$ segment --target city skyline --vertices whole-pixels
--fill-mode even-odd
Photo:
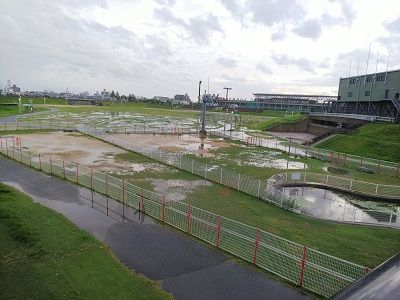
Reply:
[[[291,1],[224,1],[178,1],[166,0],[129,2],[100,0],[80,1],[15,1],[5,0],[0,5],[0,63],[2,67],[0,74],[0,83],[3,87],[9,78],[24,90],[45,90],[65,91],[67,87],[73,92],[111,90],[124,94],[132,93],[149,97],[156,95],[172,96],[177,93],[188,93],[191,99],[197,99],[198,80],[203,80],[202,93],[207,87],[207,79],[210,78],[210,93],[224,95],[224,86],[233,87],[230,96],[237,98],[250,98],[253,92],[263,92],[336,95],[340,77],[347,77],[351,66],[351,75],[365,74],[369,45],[371,49],[368,72],[385,71],[390,50],[389,69],[400,68],[400,50],[395,46],[400,37],[400,19],[398,13],[400,6],[396,1]]]

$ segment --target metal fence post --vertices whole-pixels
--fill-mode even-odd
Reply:
[[[65,162],[63,159],[63,174],[64,180],[66,177],[66,173],[65,166]]]
[[[121,186],[122,194],[122,217],[124,223],[125,217],[125,180],[123,179],[121,180],[122,188]]]
[[[240,190],[240,181],[241,175],[239,172],[238,176],[237,189],[238,190]]]
[[[259,247],[260,237],[260,230],[258,227],[256,230],[256,236],[254,244],[253,259],[253,264],[257,265],[256,264],[257,260],[257,255]]]
[[[307,254],[308,250],[306,246],[303,246],[303,255],[301,259],[300,277],[300,281],[299,283],[300,287],[303,287],[304,276],[304,272],[307,258]]]
[[[31,150],[29,150],[29,164],[31,168],[32,166],[32,161],[31,154]]]
[[[188,205],[187,214],[187,232],[190,233],[191,233],[191,207],[192,206]]]
[[[50,155],[50,174],[54,173],[52,171],[52,158]]]
[[[261,181],[259,178],[258,182],[257,197],[260,197],[260,191],[261,185]]]
[[[161,218],[162,222],[165,222],[165,205],[166,199],[164,194],[163,196],[162,205]]]
[[[218,248],[220,247],[221,237],[221,216],[218,216],[217,219],[217,236],[216,247]]]
[[[182,154],[180,154],[179,157],[179,169],[182,170]]]
[[[393,214],[393,212],[390,212],[389,225],[387,226],[391,227],[392,220]]]
[[[376,184],[375,196],[376,194],[377,196],[378,192],[379,184]]]
[[[192,158],[191,169],[191,173],[194,174],[194,161]]]
[[[76,181],[78,185],[79,183],[79,166],[76,162]]]

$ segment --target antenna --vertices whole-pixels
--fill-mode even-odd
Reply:
[[[350,61],[349,72],[348,73],[348,77],[349,79],[347,81],[347,87],[349,87],[350,79],[351,69],[352,65],[352,61]]]
[[[385,80],[384,84],[386,85],[387,76],[389,63],[390,55],[390,50],[388,50],[388,55],[386,69],[385,76]]]
[[[376,83],[376,78],[378,66],[379,60],[379,56],[380,56],[379,52],[378,52],[376,64],[376,66],[374,78],[374,83]]]
[[[359,73],[360,59],[359,57],[358,61],[356,74],[357,78],[356,84],[358,84],[359,80],[359,76],[358,78]]]
[[[368,69],[369,60],[370,54],[371,44],[370,42],[369,48],[366,67],[365,77],[364,86],[366,85],[366,81]]]

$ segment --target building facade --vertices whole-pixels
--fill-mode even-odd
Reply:
[[[338,101],[330,106],[332,112],[340,113],[373,115],[378,116],[394,118],[398,119],[400,108],[400,70],[394,70],[392,71],[369,74],[344,78],[340,78],[338,94]]]

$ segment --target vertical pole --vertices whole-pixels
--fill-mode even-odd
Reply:
[[[223,168],[220,168],[220,182],[222,185],[223,175]]]
[[[257,260],[257,255],[259,246],[260,234],[260,230],[258,227],[256,230],[256,236],[254,245],[253,258],[253,264],[256,264]]]
[[[190,233],[191,233],[191,207],[189,204],[187,212],[187,232]]]
[[[300,281],[299,283],[300,287],[303,287],[304,273],[307,257],[307,247],[305,246],[303,246],[303,255],[301,259],[300,277]]]
[[[41,156],[39,152],[39,170],[42,170],[41,163]]]
[[[106,205],[107,217],[109,214],[109,206],[108,191],[108,176],[106,173],[105,177],[106,176],[105,180],[106,182]]]
[[[179,169],[182,170],[182,156],[180,153],[179,158]]]
[[[31,168],[32,166],[32,160],[31,156],[31,152],[29,149],[29,164]]]
[[[217,219],[217,236],[216,247],[218,248],[220,247],[221,237],[221,216],[218,216]]]
[[[52,158],[50,155],[50,174],[54,173],[52,171]]]
[[[80,184],[79,183],[79,171],[78,164],[76,164],[76,183]]]
[[[261,185],[261,181],[259,178],[258,182],[257,197],[260,197],[260,191]]]
[[[125,215],[125,181],[123,178],[121,182],[122,184],[122,217],[124,223]]]
[[[63,159],[63,174],[64,180],[66,177],[66,173],[65,166],[65,162]]]
[[[389,223],[389,227],[390,227],[392,222],[393,212],[390,213]]]
[[[240,181],[241,175],[239,172],[238,176],[237,189],[238,190],[240,190]]]
[[[164,223],[165,221],[165,205],[166,199],[165,195],[163,195],[162,206],[162,212],[161,219]]]
[[[145,221],[144,220],[144,196],[143,189],[141,189],[141,205],[140,203],[141,210],[140,208],[141,214],[141,222]]]
[[[377,196],[378,192],[379,184],[376,184],[375,196],[376,194]]]
[[[194,174],[194,160],[192,159],[191,169],[191,173]]]
[[[92,208],[93,206],[94,201],[93,188],[93,168],[91,168],[91,175],[90,182],[91,194]]]

